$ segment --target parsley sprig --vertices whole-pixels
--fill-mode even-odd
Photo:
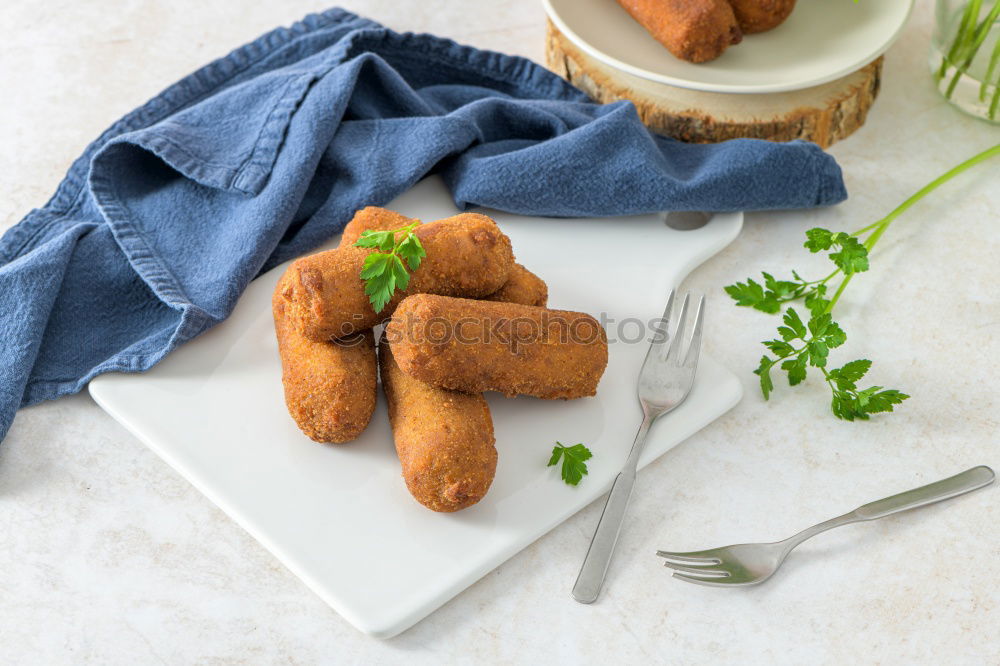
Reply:
[[[381,231],[365,230],[353,245],[365,248],[373,248],[377,250],[366,257],[360,275],[361,279],[365,281],[365,291],[375,312],[380,313],[391,299],[395,289],[405,290],[409,283],[410,276],[406,266],[412,271],[417,269],[426,253],[419,240],[412,232],[421,223],[418,222],[392,230]]]
[[[823,375],[833,394],[831,408],[836,417],[850,421],[868,419],[871,414],[890,411],[909,396],[897,390],[874,386],[859,391],[857,383],[870,369],[872,362],[866,359],[852,361],[839,368],[827,369],[829,350],[841,346],[847,339],[846,334],[827,312],[817,314],[810,318],[808,324],[804,324],[794,308],[788,308],[783,317],[785,325],[777,327],[780,337],[763,343],[776,357],[763,356],[755,373],[759,376],[762,393],[767,400],[774,387],[770,372],[776,365],[786,372],[789,384],[793,387],[805,380],[809,367],[817,368]]]
[[[589,474],[585,461],[592,457],[591,451],[581,443],[568,447],[564,446],[557,441],[547,466],[550,467],[556,465],[562,457],[561,478],[566,484],[575,486],[579,483],[584,475]]]
[[[845,343],[847,335],[831,314],[851,280],[858,274],[869,270],[870,252],[891,224],[919,200],[941,185],[970,168],[1000,153],[999,144],[958,165],[922,188],[882,219],[851,233],[814,228],[807,231],[804,247],[812,253],[826,252],[835,269],[826,276],[815,280],[806,280],[793,270],[791,279],[781,280],[764,271],[760,283],[752,278],[724,287],[737,304],[772,314],[780,313],[785,304],[801,300],[810,317],[806,322],[792,306],[783,313],[783,324],[777,328],[778,337],[761,343],[775,356],[763,355],[755,372],[759,377],[761,393],[768,400],[775,387],[770,373],[776,367],[786,373],[789,385],[794,386],[805,381],[810,367],[818,370],[831,390],[831,411],[838,418],[850,421],[868,419],[872,414],[888,412],[908,398],[907,394],[875,385],[860,390],[857,385],[873,365],[867,358],[851,361],[838,368],[828,368],[829,352]]]

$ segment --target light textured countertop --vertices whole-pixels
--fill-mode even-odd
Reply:
[[[568,593],[602,506],[595,503],[504,564],[409,631],[392,640],[378,641],[355,631],[223,513],[96,406],[86,393],[21,411],[0,451],[0,663],[536,663],[1000,663],[1000,487],[933,507],[832,532],[804,544],[769,584],[739,591],[704,588],[673,581],[652,554],[657,548],[692,549],[737,542],[778,539],[870,500],[986,463],[1000,469],[997,362],[1000,326],[1000,162],[978,168],[908,213],[879,244],[871,272],[854,281],[839,316],[852,339],[838,358],[873,357],[873,380],[913,394],[899,413],[867,423],[838,423],[826,410],[826,388],[815,383],[762,402],[750,372],[776,322],[762,314],[731,306],[720,286],[763,270],[818,267],[801,250],[804,229],[817,225],[849,230],[870,223],[945,169],[1000,140],[1000,128],[961,115],[933,90],[926,62],[933,3],[921,0],[886,62],[882,92],[863,129],[831,150],[843,167],[851,198],[832,210],[749,215],[741,238],[690,276],[687,285],[711,293],[707,350],[741,376],[747,395],[738,407],[642,472],[604,596],[593,606],[578,605]],[[303,1],[232,4],[221,0],[105,2],[8,2],[0,6],[0,24],[8,26],[0,50],[0,230],[15,224],[30,208],[44,204],[82,147],[113,121],[189,71],[270,29],[325,6]],[[472,45],[543,59],[544,17],[538,0],[409,3],[375,0],[344,5],[399,30],[431,31]]]

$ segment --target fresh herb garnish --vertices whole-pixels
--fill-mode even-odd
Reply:
[[[392,230],[382,231],[365,230],[353,245],[365,248],[373,248],[377,250],[366,257],[360,275],[361,279],[365,281],[365,292],[369,299],[375,312],[379,313],[391,299],[395,289],[405,290],[409,283],[410,276],[406,266],[412,271],[417,269],[426,254],[418,238],[412,231],[421,223],[418,222]]]
[[[585,461],[592,457],[591,451],[581,443],[568,447],[564,446],[557,441],[547,466],[555,466],[562,457],[561,477],[567,484],[575,486],[579,483],[583,476],[589,474]]]
[[[762,273],[762,283],[751,279],[726,286],[725,290],[739,306],[751,307],[766,313],[779,313],[785,304],[801,299],[810,316],[806,322],[792,306],[784,312],[782,325],[777,328],[778,337],[762,343],[774,357],[764,354],[755,372],[759,377],[761,393],[768,400],[774,388],[771,372],[776,365],[786,373],[789,385],[794,386],[805,381],[810,367],[818,369],[832,392],[831,411],[838,418],[850,421],[868,419],[871,414],[888,412],[910,396],[897,390],[875,386],[859,389],[857,384],[871,368],[872,362],[866,359],[853,360],[838,368],[828,368],[829,351],[846,342],[847,335],[831,314],[854,275],[869,270],[870,252],[891,224],[916,202],[944,183],[975,165],[1000,153],[999,144],[956,166],[921,189],[882,219],[852,233],[838,232],[817,228],[807,231],[804,247],[813,253],[826,252],[836,269],[821,279],[805,280],[794,270],[790,280],[779,280],[769,273]],[[832,280],[840,280],[832,296],[828,297]]]

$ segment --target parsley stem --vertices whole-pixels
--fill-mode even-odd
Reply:
[[[832,272],[828,275],[822,279],[815,283],[821,284],[825,284],[831,279],[837,275],[842,272],[840,268],[838,268]]]
[[[850,234],[856,236],[874,229],[874,233],[864,242],[866,248],[870,250],[877,242],[889,225],[922,198],[948,181],[972,167],[990,158],[1000,154],[1000,143],[959,164],[932,181],[912,195],[896,208],[883,218]]]
[[[821,285],[826,283],[842,271],[838,268],[823,278],[815,280],[809,281],[803,281],[800,283],[804,286],[813,285]],[[790,300],[795,300],[793,299],[787,299]]]
[[[830,387],[834,394],[836,394],[838,390],[836,386],[835,386],[830,378],[830,374],[824,366],[820,368],[824,376],[825,381]]]
[[[882,220],[880,219],[862,228],[850,233],[849,235],[854,236],[858,236],[864,233],[873,229],[881,224]]]
[[[864,241],[865,248],[870,251],[879,240],[891,224],[906,211],[928,194],[958,175],[978,164],[1000,154],[1000,144],[997,144],[954,167],[929,183],[908,198],[896,208],[883,218],[850,234],[856,237],[867,232],[872,231],[871,235]],[[826,313],[831,313],[854,273],[846,275],[825,309]],[[824,280],[824,282],[840,272],[839,269]]]
[[[824,310],[825,313],[831,313],[833,309],[847,285],[855,274],[854,272],[846,275]]]

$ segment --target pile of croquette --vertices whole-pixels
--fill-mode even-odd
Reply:
[[[785,21],[794,9],[796,0],[618,0],[619,4],[658,41],[677,58],[694,63],[706,62],[717,58],[731,45],[740,43],[744,35],[767,31],[775,28]]]
[[[385,395],[395,446],[407,488],[417,501],[433,511],[452,512],[474,505],[486,495],[495,475],[498,458],[491,415],[483,393],[489,391],[547,399],[571,399],[594,396],[607,364],[607,338],[598,321],[588,314],[547,308],[548,288],[543,280],[515,261],[510,240],[486,214],[466,213],[424,224],[384,208],[368,207],[359,211],[344,229],[339,247],[295,260],[280,279],[271,300],[288,412],[305,435],[317,442],[342,444],[356,439],[368,425],[376,407],[379,374]],[[360,274],[367,256],[375,250],[354,245],[365,231],[387,231],[417,224],[413,232],[427,254],[410,276],[406,290],[397,291],[381,312],[374,311]],[[376,345],[374,328],[385,326]]]

